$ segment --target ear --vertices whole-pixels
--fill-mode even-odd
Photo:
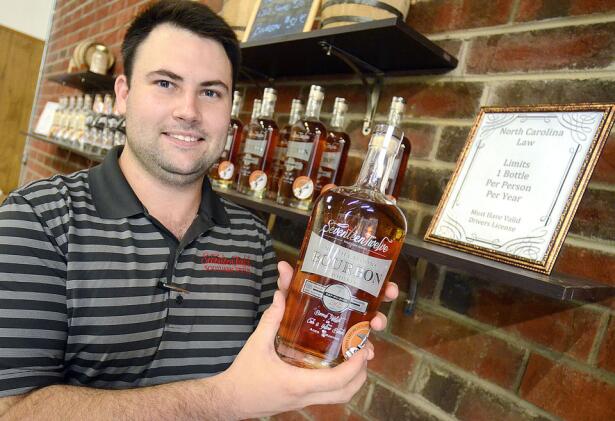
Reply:
[[[118,112],[123,115],[126,111],[126,107],[127,99],[129,91],[128,80],[126,75],[122,74],[117,77],[115,81],[114,89],[116,98],[116,107]]]

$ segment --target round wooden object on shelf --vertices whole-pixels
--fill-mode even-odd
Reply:
[[[405,19],[408,13],[411,0],[323,0],[321,8],[321,25],[322,29],[388,18],[399,16]]]
[[[234,31],[240,43],[243,40],[245,29],[249,19],[253,13],[253,9],[257,2],[253,0],[225,0],[225,1],[220,14]]]

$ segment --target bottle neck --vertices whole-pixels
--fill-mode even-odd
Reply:
[[[271,120],[273,117],[276,102],[276,98],[269,98],[263,100],[261,110],[258,118]]]
[[[324,100],[320,99],[310,97],[307,104],[306,108],[305,117],[306,120],[320,120],[320,114],[323,101]]]
[[[302,109],[301,104],[293,104],[291,108],[289,119],[289,125],[294,125],[301,117],[301,113]]]
[[[339,111],[334,113],[331,119],[331,128],[336,130],[339,131],[343,131],[345,126],[345,112],[343,111]]]
[[[231,114],[231,118],[236,119],[238,119],[241,107],[241,101],[240,99],[238,100],[234,100],[232,106]]]
[[[364,161],[357,179],[354,186],[366,189],[379,191],[384,194],[395,159],[401,140],[394,136],[386,136],[382,133],[376,133],[370,141],[366,157]],[[389,126],[391,129],[395,126]]]
[[[401,123],[402,115],[402,111],[392,108],[389,113],[387,124],[392,125],[390,126],[400,127]]]
[[[261,101],[259,100],[257,101],[255,100],[251,116],[251,122],[256,122],[257,118],[258,119],[261,107]]]

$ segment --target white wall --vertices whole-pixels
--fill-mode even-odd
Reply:
[[[4,26],[42,40],[46,41],[50,19],[53,10],[54,0],[0,0],[0,25]]]

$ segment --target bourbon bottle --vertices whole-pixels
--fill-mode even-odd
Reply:
[[[398,198],[404,179],[407,167],[407,164],[411,150],[411,144],[408,138],[404,136],[401,143],[400,148],[393,164],[393,167],[390,173],[385,193],[395,198]],[[401,97],[393,97],[388,118],[388,124],[393,126],[400,127],[403,114],[405,110],[405,100]]]
[[[271,178],[269,185],[267,194],[268,198],[276,200],[279,186],[279,181],[283,174],[284,170],[284,163],[286,159],[288,142],[290,137],[292,126],[301,118],[301,114],[303,110],[303,106],[300,99],[293,99],[291,103],[291,109],[288,124],[283,127],[280,131],[278,144],[273,153],[273,157],[270,174]]]
[[[304,119],[300,120],[292,127],[287,149],[287,156],[284,166],[284,172],[279,182],[277,201],[280,204],[306,210],[311,206],[318,168],[324,150],[327,131],[323,123],[319,120],[324,94],[323,88],[317,85],[312,85],[310,91]]]
[[[244,143],[242,156],[240,162],[237,190],[241,193],[245,194],[258,198],[263,198],[266,194],[273,152],[278,141],[279,131],[278,127],[273,118],[274,110],[277,97],[277,93],[275,89],[271,88],[265,88],[259,118],[254,122],[249,124],[246,137]]]
[[[344,361],[364,346],[370,331],[369,323],[376,313],[384,294],[384,285],[391,275],[405,239],[407,227],[404,215],[391,199],[385,197],[384,188],[403,135],[399,128],[386,125],[377,125],[369,144],[367,154],[356,183],[349,187],[335,187],[324,192],[316,199],[290,287],[285,313],[276,338],[276,349],[281,358],[294,365],[311,368],[332,367]]]
[[[239,115],[242,105],[243,99],[239,91],[234,91],[233,101],[230,120],[224,149],[218,161],[212,165],[209,172],[209,176],[214,187],[229,189],[232,185],[237,166],[235,164],[238,160],[239,148],[241,143],[241,139],[243,124],[239,119]]]
[[[337,97],[335,100],[330,127],[325,142],[325,148],[319,166],[315,188],[315,197],[319,195],[323,187],[330,183],[338,184],[344,169],[350,145],[350,136],[344,131],[345,123],[345,118],[348,107],[347,101],[343,98]]]

